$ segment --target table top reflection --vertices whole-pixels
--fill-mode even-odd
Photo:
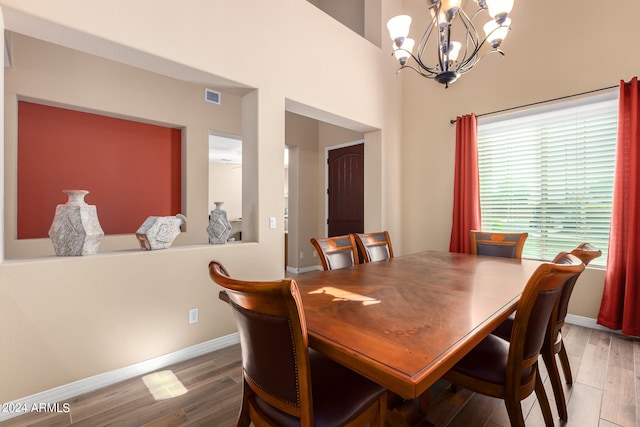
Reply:
[[[528,279],[540,262],[439,252],[424,252],[344,269],[303,274],[295,277],[302,297],[309,336],[310,346],[406,398],[418,397],[500,323],[514,311],[521,293]]]

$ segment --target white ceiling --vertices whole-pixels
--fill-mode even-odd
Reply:
[[[242,164],[242,140],[236,138],[210,134],[209,137],[209,161],[213,162],[233,164]],[[287,147],[285,147],[284,156],[284,163],[285,167],[288,167],[289,161],[289,151]]]
[[[233,164],[242,164],[242,140],[240,139],[209,134],[209,162],[215,162]]]

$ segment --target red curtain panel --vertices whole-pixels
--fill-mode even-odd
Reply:
[[[456,121],[456,144],[453,213],[451,234],[449,251],[459,253],[471,253],[470,231],[481,227],[479,183],[477,144],[477,117],[473,114],[458,117]]]
[[[604,289],[597,323],[615,330],[620,329],[625,335],[640,336],[640,231],[638,225],[640,218],[639,202],[640,198],[640,102],[638,80],[635,76],[630,83],[620,82],[618,133],[612,215],[607,264]]]

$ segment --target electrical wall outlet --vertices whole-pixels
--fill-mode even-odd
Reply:
[[[199,319],[199,317],[198,308],[193,308],[189,310],[189,324],[197,323]]]
[[[299,258],[302,259],[304,258],[304,253],[302,250],[299,255]]]

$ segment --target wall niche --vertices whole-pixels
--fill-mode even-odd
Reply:
[[[18,239],[46,238],[56,206],[67,201],[64,189],[81,189],[89,191],[86,202],[97,206],[100,223],[106,235],[133,234],[148,216],[171,216],[181,213],[181,128],[161,126],[23,101],[18,102]]]

